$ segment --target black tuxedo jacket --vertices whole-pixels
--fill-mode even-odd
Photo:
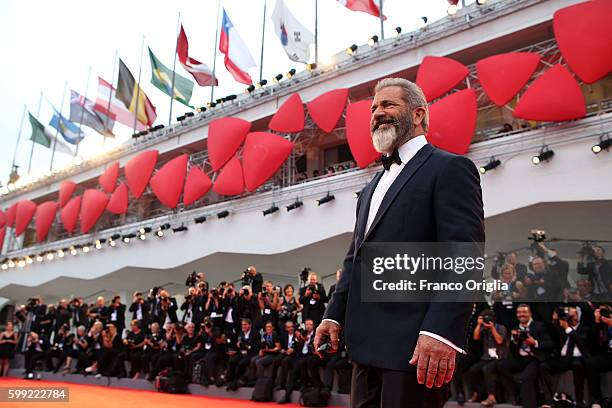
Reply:
[[[348,352],[353,361],[363,365],[395,370],[414,371],[414,367],[409,365],[420,331],[427,331],[438,335],[465,349],[467,337],[467,324],[474,304],[462,303],[361,303],[360,251],[364,242],[485,242],[483,206],[479,174],[472,160],[446,152],[427,144],[406,164],[386,193],[369,231],[365,231],[372,195],[383,172],[378,173],[370,183],[361,191],[357,204],[355,228],[350,246],[343,264],[343,272],[323,317],[338,321],[343,328]]]
[[[529,327],[529,335],[538,341],[538,347],[534,347],[533,350],[534,357],[541,362],[545,361],[552,357],[555,349],[555,343],[552,338],[549,330],[543,322],[532,321]],[[516,342],[512,341],[510,344],[511,353],[516,357],[520,357],[519,346]],[[518,327],[513,328],[518,330]]]

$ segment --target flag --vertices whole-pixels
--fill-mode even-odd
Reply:
[[[37,120],[32,114],[28,112],[29,118],[30,123],[32,128],[32,135],[29,139],[50,149],[51,145],[53,136],[49,133],[47,129],[45,129],[44,125]]]
[[[48,125],[58,130],[66,142],[75,145],[83,139],[85,135],[79,128],[79,126],[64,117],[55,109],[52,119]]]
[[[271,17],[274,23],[274,29],[281,42],[289,58],[293,61],[297,62],[308,63],[310,58],[310,46],[314,41],[314,35],[300,23],[286,7],[283,0],[277,0],[275,8]]]
[[[172,92],[172,85],[173,71],[169,69],[159,61],[149,47],[149,53],[152,71],[151,83],[163,92],[169,95],[172,95],[174,99],[190,107],[189,102],[192,95],[194,84],[186,78],[185,78],[174,72],[174,92]]]
[[[380,18],[380,14],[379,1],[377,0],[338,0],[341,4],[351,10],[356,11],[364,12],[374,16]],[[385,16],[382,18],[386,20]]]
[[[128,127],[132,128],[134,123],[134,115],[126,109],[124,103],[117,98],[115,88],[109,83],[98,76],[98,94],[94,108],[96,112],[98,112],[110,120],[116,121]],[[145,125],[137,121],[137,130],[141,131],[147,128]],[[109,97],[110,99],[110,106],[109,103]]]
[[[95,110],[95,103],[81,95],[75,91],[71,89],[70,112],[69,120],[73,122],[78,122],[91,128],[105,137],[114,137],[112,130],[115,121],[102,113]]]
[[[156,118],[155,108],[152,104],[127,67],[121,59],[119,61],[119,68],[118,83],[116,93],[116,97],[123,102],[126,108],[137,116],[138,121],[149,127],[153,124]]]
[[[185,69],[192,74],[199,86],[217,86],[218,82],[217,78],[213,78],[213,74],[207,65],[188,56],[188,42],[186,34],[181,24],[180,33],[178,39],[177,48],[177,52],[180,62]]]
[[[224,62],[227,69],[237,81],[250,86],[253,82],[246,69],[256,66],[252,56],[226,13],[225,9],[223,9],[223,15],[221,35],[220,34],[219,50],[225,54]]]

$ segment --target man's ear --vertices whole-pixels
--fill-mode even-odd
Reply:
[[[414,127],[416,127],[415,128],[422,125],[422,123],[425,117],[425,109],[422,107],[417,107],[412,111]]]

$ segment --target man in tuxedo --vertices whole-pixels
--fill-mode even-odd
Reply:
[[[368,242],[484,242],[484,216],[479,174],[473,162],[466,158],[434,148],[425,138],[428,128],[428,106],[422,90],[412,82],[399,78],[385,78],[377,84],[371,108],[371,129],[374,148],[385,155],[382,159],[384,168],[361,192],[357,203],[355,231],[343,265],[341,276],[317,332],[315,348],[329,340],[332,351],[337,350],[340,330],[344,330],[347,351],[353,363],[351,407],[442,407],[448,398],[448,384],[453,376],[456,353],[465,353],[468,321],[473,307],[473,303],[414,302],[413,303],[361,302],[361,246]]]

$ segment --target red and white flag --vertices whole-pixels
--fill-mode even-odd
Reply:
[[[130,128],[134,126],[134,114],[126,109],[125,104],[120,100],[116,98],[115,89],[112,85],[100,77],[98,77],[98,93],[94,109],[99,112]],[[146,125],[137,120],[137,130],[140,131],[146,129]],[[109,96],[110,98],[110,106],[109,103]]]
[[[225,54],[224,61],[227,70],[231,73],[235,80],[250,86],[253,82],[247,71],[250,67],[255,67],[256,65],[246,45],[233,25],[224,8],[219,46],[219,50]]]
[[[379,1],[377,0],[337,0],[339,2],[350,10],[364,12],[374,16],[380,18],[380,14]],[[387,19],[384,15],[382,19]]]
[[[178,38],[177,51],[180,62],[187,71],[192,74],[199,86],[217,86],[218,82],[217,78],[213,78],[213,74],[207,65],[188,56],[188,42],[186,34],[181,24],[180,34]]]

